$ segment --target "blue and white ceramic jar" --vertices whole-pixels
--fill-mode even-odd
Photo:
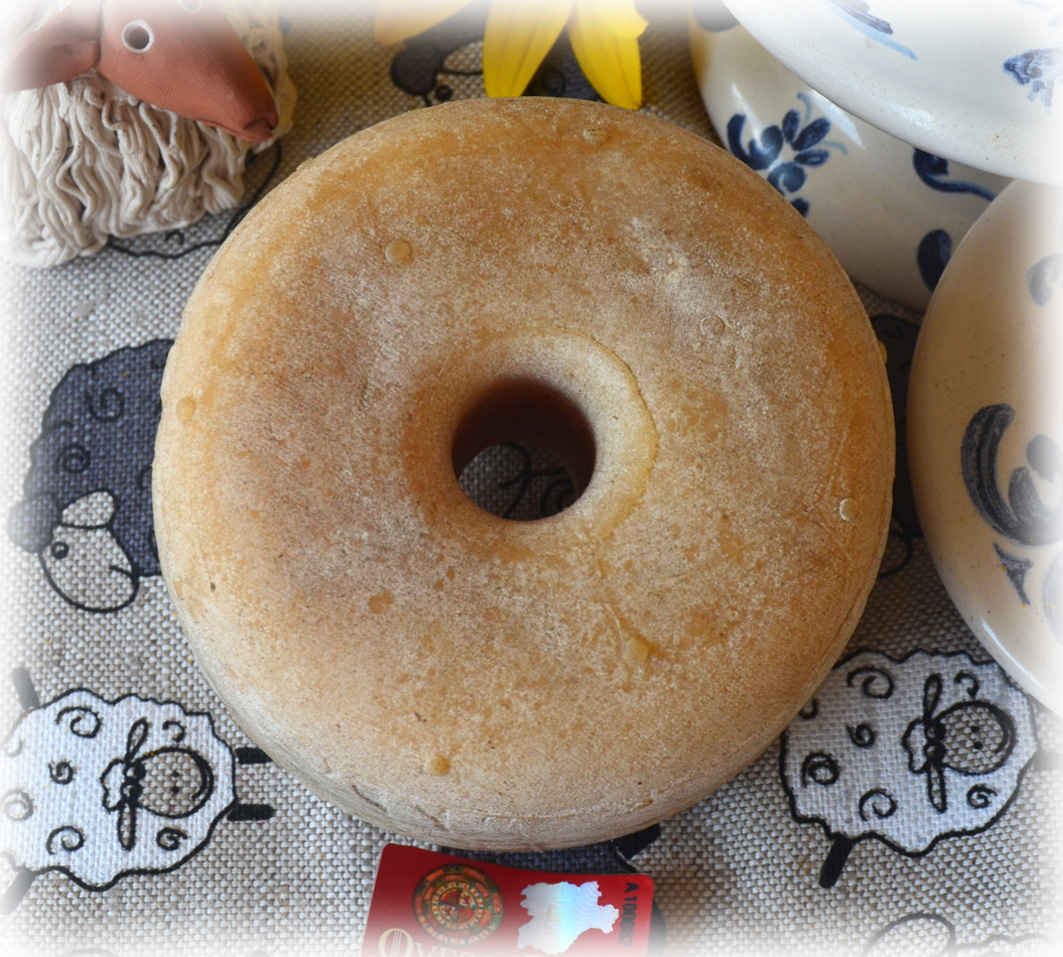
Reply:
[[[929,153],[1002,175],[1037,182],[1063,184],[1063,98],[1054,86],[1063,79],[1063,16],[1057,0],[784,0],[724,0],[728,9],[759,42],[811,87],[869,123]]]
[[[707,30],[694,21],[690,30],[694,67],[702,98],[719,138],[732,153],[772,183],[826,241],[850,276],[890,299],[923,310],[956,244],[1007,181],[1003,177],[966,167],[907,144],[853,116],[808,86],[765,50],[745,29]]]
[[[908,450],[916,506],[930,552],[948,592],[969,626],[1006,669],[1044,703],[1063,715],[1063,189],[1016,181],[1004,190],[961,242],[932,299],[921,329],[913,361],[908,406]]]

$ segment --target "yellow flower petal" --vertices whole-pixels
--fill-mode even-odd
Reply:
[[[580,17],[617,37],[634,38],[641,36],[649,22],[639,14],[633,0],[577,0],[578,13]]]
[[[647,23],[639,16],[630,0],[626,3],[610,2],[606,0],[578,0],[568,28],[568,33],[575,56],[588,80],[598,93],[610,104],[636,110],[642,103],[641,64],[638,39]]]
[[[471,0],[416,0],[412,3],[407,0],[380,0],[374,22],[374,38],[380,45],[389,46],[417,35],[440,23],[471,3]]]
[[[523,93],[535,72],[561,33],[572,10],[573,0],[493,0],[486,23],[483,50],[483,63],[485,87],[488,97],[518,96]]]

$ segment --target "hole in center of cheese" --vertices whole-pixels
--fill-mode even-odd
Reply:
[[[464,493],[481,508],[497,516],[517,520],[533,520],[555,514],[572,504],[585,490],[595,469],[596,449],[593,432],[585,414],[571,398],[552,386],[531,378],[512,377],[493,383],[473,402],[458,424],[452,446],[452,465]]]
[[[578,496],[576,481],[564,464],[546,449],[514,442],[490,446],[476,455],[459,476],[459,484],[467,496],[481,508],[495,516],[520,521],[528,521],[548,517],[562,511],[574,502]]]

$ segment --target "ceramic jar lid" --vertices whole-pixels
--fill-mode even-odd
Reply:
[[[766,3],[762,0],[726,0],[727,7],[758,41],[812,87],[864,120],[930,153],[1006,176],[1041,182],[1063,182],[1063,101],[1052,90],[1063,69],[1063,18],[1052,0],[983,0],[935,0],[931,3],[912,0],[788,0],[784,3]]]

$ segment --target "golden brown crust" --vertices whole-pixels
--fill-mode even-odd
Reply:
[[[846,643],[873,583],[888,524],[894,434],[881,355],[855,292],[825,247],[769,186],[717,148],[669,124],[593,103],[527,99],[462,102],[404,115],[356,135],[304,166],[255,210],[219,252],[190,301],[166,373],[153,488],[161,559],[179,615],[205,672],[253,739],[324,798],[379,825],[454,847],[560,847],[629,833],[698,801],[765,748],[805,702]],[[508,522],[481,511],[461,494],[451,466],[454,434],[472,420],[489,430],[475,403],[498,382],[538,383],[565,396],[586,415],[598,452],[589,487],[569,510],[540,522]]]

